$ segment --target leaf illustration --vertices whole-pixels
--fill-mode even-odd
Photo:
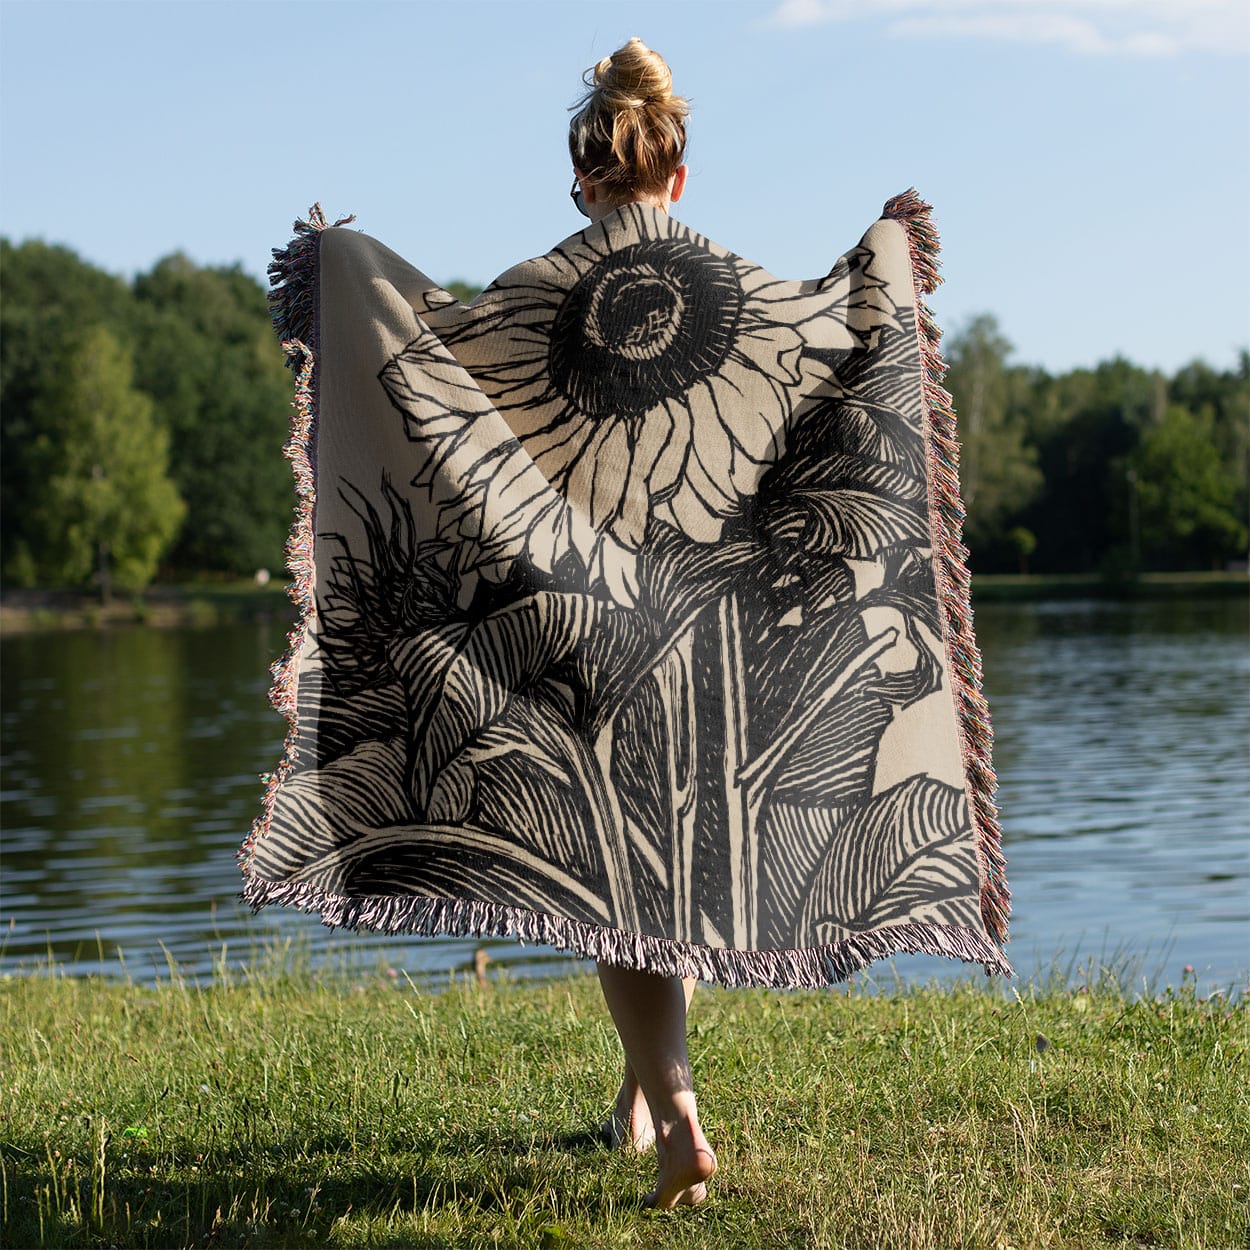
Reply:
[[[551,675],[556,693],[565,693],[565,703],[570,709],[570,721],[590,737],[594,737],[618,710],[636,684],[652,670],[672,642],[672,631],[661,630],[645,613],[606,610],[599,613],[596,628],[564,663],[553,667]]]
[[[403,740],[367,741],[322,768],[308,768],[287,779],[274,806],[268,833],[256,841],[253,861],[258,875],[271,880],[293,876],[307,860],[327,857],[369,829],[413,819],[404,783],[405,757]]]
[[[889,414],[892,419],[891,432],[897,444],[915,446],[923,429],[924,411],[921,383],[915,360],[916,325],[914,308],[895,308],[894,324],[881,323],[875,351],[852,355],[838,373],[848,403],[862,405],[866,410]]]
[[[933,635],[940,637],[939,602],[935,589],[934,572],[931,554],[926,549],[911,547],[892,548],[882,553],[883,578],[881,586],[868,592],[860,602],[860,607],[885,606],[896,608],[907,618],[923,623]]]
[[[834,455],[817,464],[811,462],[781,474],[772,482],[763,521],[764,529],[781,541],[817,546],[825,551],[859,559],[868,559],[884,549],[905,544],[920,545],[929,543],[926,482],[891,464],[850,455]]]
[[[616,921],[627,929],[637,912],[628,880],[628,850],[617,798],[606,777],[608,761],[585,736],[567,724],[568,676],[577,666],[569,663],[618,608],[589,596],[542,591],[490,613],[464,628],[457,642],[447,631],[429,631],[408,644],[431,652],[442,647],[445,658],[434,664],[406,664],[404,655],[396,653],[397,668],[412,677],[408,689],[411,711],[409,790],[416,813],[429,821],[435,789],[446,770],[455,768],[459,756],[480,746],[480,736],[528,699],[545,709],[549,728],[562,736],[562,750],[551,759],[571,777],[583,819],[577,825],[593,831],[597,853],[590,862],[606,876]],[[473,775],[464,774],[449,780],[439,799],[439,809],[473,821]],[[558,829],[549,825],[533,842],[542,849],[562,840]]]
[[[463,757],[446,767],[435,782],[428,801],[425,814],[428,820],[435,823],[453,824],[468,820],[474,805],[475,780],[474,769],[469,760]]]
[[[965,796],[961,790],[920,774],[891,788],[855,810],[844,812],[806,893],[796,940],[801,944],[837,941],[850,933],[914,921],[979,927],[977,863]]]
[[[307,881],[337,894],[419,895],[497,899],[489,883],[506,884],[516,904],[603,924],[608,914],[600,895],[580,882],[603,881],[602,858],[586,836],[586,823],[570,808],[562,823],[569,843],[556,851],[569,854],[569,860],[549,859],[533,846],[524,844],[524,830],[506,834],[475,827],[453,808],[466,806],[456,790],[472,772],[471,765],[458,763],[441,775],[435,804],[447,812],[453,823],[414,822],[404,781],[404,751],[400,740],[367,742],[322,769],[309,769],[287,780],[275,805],[269,832],[255,844],[254,870],[262,879]],[[514,756],[513,744],[495,732],[486,736],[478,761]],[[536,766],[561,771],[549,755]],[[535,767],[535,751],[525,751],[526,767]]]
[[[783,947],[795,946],[795,921],[818,865],[836,835],[842,811],[839,807],[787,802],[775,799],[765,807],[760,831],[761,919],[762,936],[767,944]]]
[[[884,673],[871,682],[868,689],[869,694],[881,698],[895,708],[905,708],[940,689],[942,682],[942,673],[939,660],[933,649],[934,644],[940,647],[940,641],[935,643],[916,623],[913,618],[904,616],[904,635],[911,645],[915,660],[912,668]]]
[[[872,692],[897,707],[904,708],[938,690],[942,684],[943,633],[939,618],[939,601],[935,591],[932,558],[926,551],[914,548],[897,548],[882,554],[883,578],[881,585],[867,592],[856,605],[863,610],[887,608],[901,614],[907,639],[914,650],[915,662],[910,670],[888,672],[873,684]]]
[[[828,455],[841,453],[894,465],[914,475],[923,475],[923,462],[917,454],[918,437],[899,419],[896,395],[883,395],[880,400],[858,393],[844,393],[839,396],[822,401],[806,411],[790,437],[791,465],[808,460],[820,464]]]
[[[344,480],[339,494],[360,519],[366,536],[367,554],[353,553],[344,535],[322,532],[318,541],[338,544],[344,550],[330,561],[318,599],[317,644],[327,683],[345,695],[394,680],[386,659],[394,639],[457,618],[458,583],[452,546],[439,540],[418,541],[410,501],[403,497],[384,474],[380,490],[390,513],[388,522],[358,488]]]
[[[575,740],[561,713],[546,702],[526,697],[514,700],[505,716],[472,738],[443,773],[471,772],[473,790],[467,822],[482,828],[503,830],[517,843],[584,880],[598,880],[604,876],[604,851],[596,833],[596,813],[591,810],[577,766],[585,761],[586,747]]]
[[[753,690],[772,695],[760,709],[768,715],[752,738],[753,755],[739,779],[760,796],[775,785],[795,750],[818,728],[833,707],[844,699],[862,693],[866,679],[877,676],[877,660],[898,642],[899,630],[890,628],[870,638],[857,611],[840,611],[803,632],[791,643],[779,644],[764,654],[768,668],[751,674]]]
[[[432,783],[445,766],[481,731],[504,714],[513,698],[541,680],[584,645],[610,607],[587,596],[541,591],[467,626],[458,641],[447,634],[437,640],[446,647],[445,662],[435,665],[429,662],[405,664],[402,671],[414,681],[422,674],[437,675],[410,689],[413,724],[412,792],[417,812],[424,812]],[[437,645],[433,636],[421,639],[431,650]]]
[[[877,752],[882,734],[891,722],[893,712],[886,700],[875,693],[881,677],[858,680],[799,737],[776,771],[772,789],[778,799],[795,803],[816,803],[833,806],[862,802],[871,792]]]
[[[413,824],[369,830],[346,847],[308,865],[294,877],[348,897],[393,897],[406,895],[488,902],[507,898],[509,905],[602,925],[613,919],[603,898],[567,872],[499,834],[463,825]]]
[[[844,558],[840,556],[830,556],[818,549],[804,549],[800,567],[795,570],[800,581],[805,612],[814,614],[841,611],[853,604],[855,597],[855,580]]]
[[[402,736],[407,725],[404,689],[396,680],[363,688],[349,695],[342,694],[325,680],[323,668],[306,665],[299,675],[300,732],[299,766],[324,765],[348,753],[363,742]]]
[[[664,914],[665,907],[671,905],[670,873],[676,871],[673,834],[675,786],[687,780],[673,778],[671,762],[684,743],[669,741],[670,727],[657,679],[642,682],[623,706],[616,720],[611,778],[620,798],[622,810],[629,833],[632,878],[642,914]],[[688,723],[680,727],[685,734],[693,731],[693,709],[686,705]]]
[[[646,614],[662,622],[665,634],[672,636],[680,632],[709,604],[716,601],[740,582],[776,576],[776,564],[757,536],[739,525],[735,531],[743,537],[714,544],[691,542],[669,527],[657,524],[649,530],[646,557],[640,561],[641,607]]]
[[[472,628],[467,622],[457,621],[438,628],[428,629],[396,639],[388,649],[387,660],[403,690],[406,706],[406,724],[410,743],[418,742],[426,722],[441,695],[448,671],[462,650]]]

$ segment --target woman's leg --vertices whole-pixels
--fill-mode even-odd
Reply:
[[[632,1149],[641,1153],[654,1146],[655,1136],[651,1113],[631,1063],[626,1056],[624,1077],[608,1120],[601,1129],[601,1137],[610,1147]],[[696,977],[683,978],[684,997],[687,1012],[697,983]]]
[[[604,996],[622,1041],[626,1056],[650,1108],[659,1165],[658,1187],[648,1196],[648,1203],[660,1208],[699,1203],[706,1195],[705,1182],[716,1170],[716,1159],[699,1125],[686,1044],[686,989],[679,977],[665,977],[600,963],[598,969]]]

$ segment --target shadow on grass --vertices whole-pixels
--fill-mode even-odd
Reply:
[[[7,1184],[6,1245],[61,1247],[106,1244],[118,1246],[272,1247],[325,1242],[341,1219],[369,1226],[368,1245],[438,1247],[464,1244],[441,1234],[424,1234],[412,1226],[425,1214],[434,1220],[451,1210],[462,1216],[495,1215],[521,1228],[556,1214],[535,1208],[534,1197],[585,1168],[585,1154],[616,1159],[593,1131],[525,1135],[468,1128],[405,1144],[394,1141],[356,1147],[341,1138],[303,1139],[292,1149],[273,1144],[252,1149],[215,1151],[196,1166],[144,1153],[125,1165],[109,1159],[106,1174],[0,1147]],[[594,1185],[578,1189],[577,1208],[593,1221],[641,1205],[642,1186],[626,1185],[618,1195]]]

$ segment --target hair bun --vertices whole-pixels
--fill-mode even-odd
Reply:
[[[683,159],[686,142],[687,101],[673,94],[671,72],[663,57],[636,37],[588,70],[582,77],[587,89],[570,124],[569,149],[575,167],[590,174],[617,197],[662,190]]]
[[[632,37],[621,49],[598,62],[593,71],[593,80],[587,85],[608,95],[612,108],[641,108],[648,104],[666,105],[672,99],[672,74],[663,58],[636,37]]]

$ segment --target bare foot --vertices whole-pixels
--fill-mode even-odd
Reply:
[[[631,1083],[626,1079],[619,1092],[613,1109],[601,1130],[602,1140],[611,1148],[628,1149],[642,1154],[655,1144],[655,1132],[649,1108],[643,1095],[636,1082]]]
[[[707,1198],[706,1183],[717,1170],[717,1159],[696,1120],[680,1120],[670,1126],[665,1126],[655,1140],[660,1168],[657,1187],[644,1200],[645,1206],[669,1210],[676,1206],[697,1205]]]

